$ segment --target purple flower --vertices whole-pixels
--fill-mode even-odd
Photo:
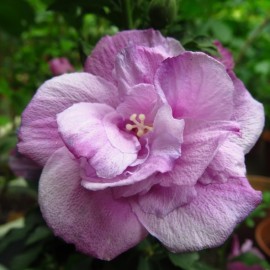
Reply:
[[[263,254],[255,247],[253,247],[253,243],[250,239],[246,239],[244,243],[240,247],[239,239],[237,235],[234,235],[233,238],[231,250],[231,255],[230,253],[229,259],[232,259],[233,261],[230,261],[227,266],[227,270],[263,270],[262,266],[258,265],[247,265],[242,262],[238,261],[235,261],[233,259],[243,254],[247,253],[251,253],[262,260],[265,259]]]
[[[237,262],[232,262],[228,265],[227,270],[265,270],[262,266],[258,265],[247,265],[241,262],[239,262],[235,261]]]
[[[11,151],[9,158],[9,166],[10,168],[17,177],[22,177],[28,180],[33,180],[31,181],[37,180],[39,179],[41,174],[42,168],[33,161],[30,159],[19,153],[17,148],[16,148]]]
[[[221,57],[219,60],[222,62],[227,69],[229,71],[233,70],[235,65],[234,60],[232,54],[228,49],[223,47],[222,43],[220,41],[216,40],[215,42],[214,40],[214,45],[216,46],[219,53]]]
[[[66,73],[73,72],[74,71],[74,67],[72,66],[67,58],[63,57],[59,58],[53,58],[53,59],[49,61],[49,66],[51,71],[54,76],[61,75]]]
[[[178,41],[171,38],[165,38],[158,32],[153,30],[135,31],[121,32],[112,37],[106,36],[97,45],[85,63],[85,72],[68,74],[53,78],[42,85],[24,112],[20,132],[19,150],[43,166],[39,189],[39,203],[44,217],[56,235],[75,245],[81,251],[99,258],[109,260],[137,244],[149,233],[156,237],[172,252],[190,251],[221,245],[234,229],[235,225],[244,219],[261,201],[261,193],[252,189],[245,176],[244,156],[255,143],[263,127],[264,118],[262,105],[253,99],[240,81],[234,76],[229,76],[224,65],[204,53],[185,51]]]

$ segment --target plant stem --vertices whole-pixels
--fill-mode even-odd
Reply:
[[[131,0],[122,0],[122,2],[123,4],[126,17],[126,23],[127,29],[132,29],[134,28],[133,24],[132,11],[132,5]]]

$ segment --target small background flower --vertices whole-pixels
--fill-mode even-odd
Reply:
[[[67,73],[72,72],[74,71],[74,67],[72,66],[67,58],[63,57],[59,58],[54,58],[49,61],[49,66],[52,73],[52,74],[56,76],[59,75]]]
[[[227,268],[229,270],[262,270],[264,269],[262,265],[255,263],[262,262],[263,262],[265,258],[258,248],[254,247],[253,244],[252,240],[248,239],[246,239],[244,243],[240,246],[240,244],[239,239],[237,235],[233,235],[233,237],[231,247],[231,252],[229,255],[229,260]],[[245,263],[245,256],[247,257]],[[241,261],[237,261],[239,260],[239,256]],[[241,254],[242,256],[242,261],[241,258]],[[248,257],[251,256],[251,259]]]

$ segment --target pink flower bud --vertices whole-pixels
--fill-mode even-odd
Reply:
[[[53,58],[53,59],[49,61],[50,71],[51,69],[52,74],[56,76],[59,75],[66,73],[72,72],[74,71],[74,67],[72,66],[67,58],[63,57],[59,58]]]

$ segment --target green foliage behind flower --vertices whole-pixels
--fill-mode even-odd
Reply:
[[[212,41],[218,39],[232,51],[237,62],[236,71],[256,98],[264,103],[267,116],[267,126],[270,121],[270,92],[269,87],[270,65],[270,51],[269,47],[270,37],[270,4],[268,0],[256,1],[245,1],[237,0],[217,1],[211,0],[207,2],[200,0],[157,1],[143,0],[132,1],[128,0],[85,1],[57,0],[35,0],[15,1],[3,0],[0,4],[1,13],[8,12],[9,16],[0,16],[0,46],[2,54],[0,58],[1,66],[0,93],[6,104],[0,108],[1,115],[0,124],[21,113],[39,84],[51,76],[47,63],[51,58],[64,56],[70,59],[71,63],[81,70],[85,58],[99,38],[105,34],[112,34],[119,30],[131,28],[144,28],[153,27],[160,28],[165,35],[176,37],[182,41],[187,49],[199,49],[211,53],[215,53],[212,46]],[[155,24],[152,10],[161,9],[163,5],[168,18],[162,22],[162,18],[159,18],[159,23]]]

